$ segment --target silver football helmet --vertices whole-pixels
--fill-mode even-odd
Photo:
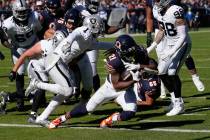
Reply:
[[[87,16],[84,20],[83,22],[83,26],[84,26],[88,27],[91,31],[92,34],[94,34],[98,35],[103,34],[104,30],[104,24],[102,19],[97,15],[89,15],[91,16]]]
[[[27,4],[25,0],[15,0],[14,2],[13,0],[12,6],[12,10],[14,18],[20,21],[24,21],[27,20],[30,10],[28,5]]]
[[[57,30],[54,34],[52,38],[53,42],[53,44],[56,48],[57,46],[62,40],[68,36],[68,32],[65,30]]]
[[[169,5],[171,4],[172,0],[160,0],[157,5],[160,11],[164,9]]]
[[[92,13],[97,13],[98,12],[98,8],[100,3],[99,4],[99,0],[86,0],[87,7],[91,12]]]

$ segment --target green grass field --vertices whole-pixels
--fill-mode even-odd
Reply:
[[[198,72],[205,85],[205,91],[202,93],[198,93],[185,66],[184,65],[180,72],[180,76],[182,81],[182,94],[184,98],[186,112],[181,115],[171,117],[167,117],[164,112],[164,108],[170,103],[170,99],[158,100],[155,107],[147,110],[139,110],[139,111],[134,118],[126,122],[121,122],[117,124],[111,129],[100,129],[99,124],[101,120],[116,111],[120,111],[120,107],[113,103],[105,104],[97,108],[97,109],[92,115],[88,115],[84,117],[76,118],[72,119],[65,124],[63,128],[52,130],[33,125],[27,123],[28,114],[30,111],[30,103],[26,100],[26,105],[29,111],[21,112],[15,112],[15,103],[8,103],[6,115],[0,115],[0,140],[36,140],[40,139],[53,140],[75,139],[82,140],[82,139],[89,140],[145,140],[169,140],[205,140],[210,139],[210,88],[209,84],[210,78],[210,40],[209,42],[210,29],[203,29],[198,32],[191,32],[190,34],[193,44],[191,53],[195,61]],[[0,91],[2,90],[11,92],[15,90],[15,82],[10,82],[7,76],[12,68],[9,50],[1,47],[1,51],[5,54],[6,58],[4,61],[0,61]],[[50,116],[50,120],[70,110],[74,105],[62,105]],[[105,80],[106,72],[104,68],[103,55],[101,52],[98,64],[98,68],[101,79],[101,84]],[[135,40],[139,43],[145,43],[146,36],[135,36]],[[54,95],[50,94],[46,94],[49,100]],[[114,40],[114,38],[107,39],[102,40]],[[28,82],[28,80],[26,77],[26,87]],[[151,55],[155,57],[155,52]],[[43,108],[38,111],[43,111]]]

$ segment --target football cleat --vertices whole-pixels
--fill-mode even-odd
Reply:
[[[175,99],[173,107],[166,115],[167,116],[173,116],[184,113],[184,104],[181,98],[177,98],[179,99]]]
[[[30,114],[28,120],[29,123],[35,123],[37,116],[38,116],[37,113],[32,113],[34,114]]]
[[[8,93],[7,93],[3,91],[1,91],[0,94],[0,114],[6,114],[6,103],[8,100]]]
[[[49,129],[53,129],[59,127],[57,126],[61,125],[62,122],[61,117],[59,117],[50,122],[49,126],[48,127]]]
[[[202,80],[201,82],[198,76],[192,78],[193,82],[197,89],[197,90],[201,92],[204,91],[205,88],[202,82]]]
[[[46,120],[41,120],[37,117],[34,123],[37,124],[42,125],[40,126],[47,127],[47,129],[50,124],[50,121]]]
[[[169,106],[168,106],[163,110],[166,112],[168,112],[172,110],[174,106],[174,103],[172,101]]]
[[[25,96],[28,97],[29,94],[34,93],[33,90],[34,92],[37,88],[37,85],[39,81],[38,80],[34,78],[34,79],[31,80],[25,92]]]
[[[100,127],[103,128],[111,127],[113,123],[113,117],[120,114],[119,113],[118,111],[117,113],[113,113],[112,115],[105,119],[100,123]]]

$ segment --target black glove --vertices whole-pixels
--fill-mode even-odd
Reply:
[[[146,44],[147,42],[147,46],[148,48],[151,44],[153,40],[152,35],[152,33],[151,32],[147,32],[147,39]]]
[[[4,60],[5,58],[5,57],[2,53],[1,51],[0,54],[0,60]]]
[[[9,75],[9,78],[12,83],[16,78],[16,72],[12,71],[11,71]]]

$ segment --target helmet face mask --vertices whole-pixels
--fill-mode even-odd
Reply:
[[[26,21],[28,18],[30,10],[28,6],[24,0],[17,0],[13,2],[12,7],[13,17],[19,21]]]
[[[77,10],[73,8],[73,9],[67,11],[64,17],[64,23],[68,29],[69,26],[70,28],[69,24],[70,26],[71,24],[71,30],[77,27],[80,23],[79,22],[80,18],[79,11],[77,11]]]
[[[97,13],[98,11],[99,4],[99,0],[88,0],[87,6],[88,4],[88,9],[93,13]]]
[[[171,3],[171,0],[160,0],[157,5],[158,9],[159,7],[159,12],[162,13],[164,12]]]

